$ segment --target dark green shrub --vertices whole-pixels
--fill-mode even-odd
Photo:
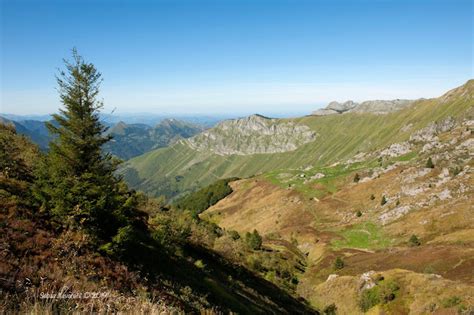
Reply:
[[[361,217],[362,216],[362,212],[360,210],[358,211],[357,211],[356,215],[357,217]]]
[[[127,225],[127,226],[119,228],[117,233],[112,239],[112,241],[107,243],[99,248],[100,250],[108,255],[115,256],[122,259],[129,260],[133,260],[139,257],[143,252],[143,244],[147,242],[145,233],[139,229],[131,225]]]
[[[235,241],[239,239],[240,239],[240,235],[237,231],[233,230],[229,231],[229,234],[231,238]]]
[[[211,206],[215,204],[220,200],[224,198],[232,192],[232,188],[228,184],[228,183],[237,179],[238,178],[231,178],[219,180],[212,184],[206,187],[181,198],[177,200],[174,204],[175,207],[182,210],[188,210],[192,212],[195,217],[204,211]]]
[[[435,166],[433,162],[431,157],[429,157],[426,163],[426,168],[434,168]]]
[[[356,183],[360,181],[360,176],[357,172],[354,177],[353,181],[356,182]]]
[[[400,289],[399,285],[394,281],[386,281],[388,282],[384,282],[379,285],[379,298],[382,303],[387,303],[395,299],[397,291]]]
[[[257,230],[254,230],[252,233],[248,232],[246,233],[245,237],[245,241],[246,243],[251,249],[256,250],[260,249],[262,244],[262,238],[259,234]]]
[[[376,285],[375,287],[362,291],[359,302],[359,306],[362,311],[366,312],[371,308],[376,305],[380,303],[378,288]]]
[[[453,307],[460,304],[463,301],[457,296],[451,296],[451,297],[444,299],[442,302],[443,307],[448,308]]]
[[[164,213],[158,213],[149,220],[149,224],[151,228],[151,232],[152,238],[163,246],[167,247],[185,244],[188,238],[191,234],[191,230],[189,214],[187,218],[184,213],[176,213],[166,212]]]
[[[419,239],[416,235],[413,234],[410,238],[409,241],[410,246],[420,246],[421,244],[421,243]]]
[[[393,281],[383,281],[371,288],[362,291],[359,302],[359,306],[364,313],[374,306],[381,303],[385,304],[395,299],[398,292],[400,288],[396,282],[392,280]]]
[[[337,313],[337,306],[333,303],[329,305],[324,308],[323,313],[326,315],[336,315]]]
[[[257,256],[253,255],[249,255],[246,259],[246,262],[249,268],[254,271],[258,271],[258,272],[263,270],[262,263],[261,259]]]
[[[343,269],[345,266],[345,264],[342,258],[341,257],[337,257],[334,263],[334,268],[337,270]]]
[[[382,206],[386,204],[387,202],[387,197],[386,199],[385,195],[383,195],[381,200],[381,204]]]

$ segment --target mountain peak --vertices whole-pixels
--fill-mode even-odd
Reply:
[[[315,139],[316,135],[308,126],[269,118],[258,114],[255,114],[242,118],[224,121],[220,123],[215,127],[184,141],[190,147],[198,151],[210,151],[216,154],[223,155],[243,155],[285,152],[296,150],[298,147]]]
[[[270,119],[272,118],[259,114],[255,113],[255,114],[250,115],[246,118],[251,118],[266,119]]]
[[[444,94],[438,99],[443,102],[448,101],[454,98],[463,97],[470,98],[468,99],[473,99],[474,97],[474,79],[470,79],[464,84],[460,86],[450,90]]]
[[[385,114],[402,109],[410,105],[415,101],[412,100],[397,99],[393,100],[371,100],[360,103],[355,102],[350,100],[343,103],[341,103],[334,101],[329,103],[325,108],[314,111],[311,115],[320,116],[335,114],[342,114],[348,112],[370,113],[377,114]]]

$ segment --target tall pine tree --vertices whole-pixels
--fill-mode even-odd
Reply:
[[[65,70],[60,72],[57,78],[59,95],[63,105],[58,114],[53,115],[55,122],[47,124],[50,132],[55,136],[55,140],[51,142],[49,152],[38,174],[37,196],[42,200],[43,206],[59,219],[68,224],[72,223],[85,228],[101,238],[109,238],[115,234],[119,228],[129,224],[136,198],[134,194],[128,192],[125,184],[114,175],[116,165],[110,155],[102,153],[101,146],[111,139],[103,134],[107,128],[99,121],[99,113],[104,104],[98,99],[101,75],[92,63],[87,63],[73,48],[73,61],[65,61]]]

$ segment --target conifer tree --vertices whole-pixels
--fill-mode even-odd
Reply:
[[[431,157],[429,157],[426,163],[426,168],[434,168],[435,166],[433,162]]]
[[[57,78],[59,95],[63,105],[58,114],[53,115],[55,122],[47,125],[51,133],[55,136],[55,140],[51,142],[49,152],[38,174],[37,194],[45,207],[64,222],[77,224],[91,231],[99,237],[112,237],[120,227],[127,225],[130,214],[136,198],[132,194],[128,193],[126,185],[114,175],[116,165],[109,154],[104,154],[101,149],[102,145],[111,139],[103,134],[107,129],[99,120],[99,113],[104,104],[98,98],[101,75],[92,63],[88,63],[73,49],[73,58],[71,62],[65,60],[65,70],[60,72]]]

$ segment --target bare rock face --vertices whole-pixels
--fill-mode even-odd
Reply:
[[[209,151],[221,155],[246,155],[264,153],[276,153],[293,151],[304,144],[315,140],[317,134],[305,125],[301,125],[276,119],[272,119],[259,115],[252,115],[244,118],[226,121],[222,122],[215,127],[186,140],[181,141],[197,151]]]
[[[368,113],[381,114],[385,114],[396,111],[400,110],[412,104],[415,101],[411,100],[395,99],[397,100],[378,100],[366,101],[362,103],[356,107],[351,111],[355,112]]]
[[[399,218],[408,213],[411,209],[411,207],[407,205],[403,206],[400,206],[393,209],[390,209],[382,213],[379,217],[379,220],[383,226]]]
[[[333,114],[341,114],[355,108],[358,104],[352,101],[347,101],[343,103],[339,103],[339,102],[334,101],[330,103],[329,103],[326,108],[322,109],[320,109],[312,113],[312,115],[316,115],[321,116]]]
[[[400,143],[395,143],[393,144],[388,148],[380,152],[380,156],[382,156],[397,157],[407,153],[411,152],[411,145],[407,142],[404,142]]]
[[[328,104],[327,109],[328,109],[341,113],[348,111],[356,107],[358,104],[352,101],[347,101],[343,103],[333,102],[332,102]]]
[[[375,274],[375,271],[371,270],[364,273],[360,276],[359,283],[360,290],[364,290],[373,288],[376,285],[373,278]]]
[[[410,105],[415,101],[412,100],[397,99],[395,100],[374,100],[366,101],[361,103],[357,103],[352,101],[347,101],[343,103],[333,102],[329,103],[327,107],[323,109],[317,110],[311,114],[319,116],[334,114],[342,114],[348,112],[368,113],[379,114],[385,114],[396,111],[400,110]]]
[[[425,143],[434,142],[438,142],[437,134],[449,131],[455,127],[456,123],[455,119],[451,117],[447,117],[447,118],[440,122],[432,123],[426,127],[417,131],[410,136],[410,142],[418,143],[420,142]]]

